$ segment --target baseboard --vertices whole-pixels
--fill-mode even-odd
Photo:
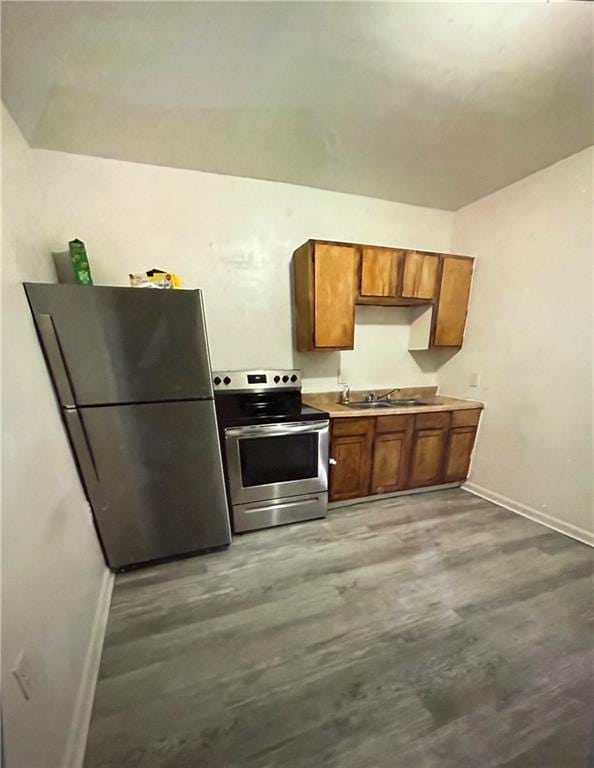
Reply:
[[[94,616],[90,639],[67,741],[62,765],[66,768],[82,768],[83,764],[99,668],[114,582],[114,574],[106,569],[103,578]]]
[[[489,490],[470,482],[466,482],[462,487],[462,489],[515,513],[519,514],[529,519],[590,546],[594,548],[594,534],[577,526],[572,525],[526,505]]]
[[[395,497],[419,494],[450,489],[460,487],[461,482],[451,482],[442,484],[430,486],[426,486],[379,494],[370,495],[351,499],[329,502],[328,506],[328,510],[338,509],[339,508],[358,505],[367,502],[380,501]]]

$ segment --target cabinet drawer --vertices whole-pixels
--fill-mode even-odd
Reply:
[[[369,418],[347,418],[332,419],[332,436],[346,436],[366,434],[369,431],[373,429],[373,419]]]
[[[468,409],[464,410],[453,411],[452,416],[452,427],[473,426],[477,426],[480,418],[481,409]]]
[[[385,433],[406,431],[413,428],[414,416],[410,415],[392,415],[377,417],[376,424],[376,433]]]
[[[427,429],[434,428],[436,429],[449,427],[451,418],[451,412],[437,412],[417,414],[415,418],[415,429]]]

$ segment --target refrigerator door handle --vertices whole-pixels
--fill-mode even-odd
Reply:
[[[67,409],[64,411],[69,433],[85,484],[86,486],[93,478],[98,484],[100,481],[96,463],[91,444],[82,414],[76,409]]]
[[[59,399],[63,407],[75,407],[76,403],[71,380],[57,332],[51,315],[39,313],[37,317],[37,323],[48,365],[52,373]]]

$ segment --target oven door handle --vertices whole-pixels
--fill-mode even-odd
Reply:
[[[225,439],[232,439],[240,437],[261,437],[287,435],[293,435],[301,433],[318,432],[328,429],[329,425],[329,420],[317,421],[259,425],[225,428]]]

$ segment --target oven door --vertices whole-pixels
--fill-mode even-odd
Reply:
[[[231,498],[233,505],[327,491],[328,442],[329,420],[317,421],[233,427],[225,429],[225,440],[228,476]]]

